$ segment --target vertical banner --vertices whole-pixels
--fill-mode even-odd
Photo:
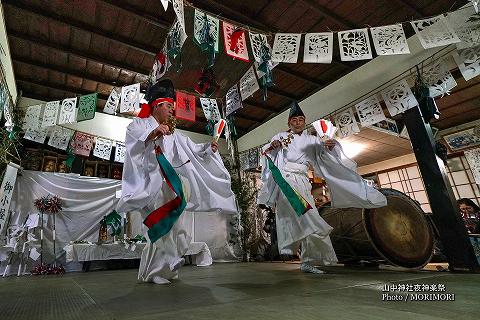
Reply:
[[[126,149],[125,144],[118,142],[116,142],[115,151],[115,162],[119,162],[124,163],[125,159]]]
[[[196,107],[195,102],[195,96],[191,95],[178,91],[176,93],[176,105],[175,116],[180,119],[195,122]]]
[[[224,37],[225,53],[229,56],[235,59],[238,59],[242,61],[249,62],[248,51],[246,42],[246,38],[245,31],[240,29],[236,26],[227,22],[222,21],[222,27]]]
[[[0,243],[3,242],[4,236],[6,231],[9,214],[10,204],[16,180],[18,167],[10,162],[7,166],[4,178],[1,185],[0,192]]]
[[[97,93],[93,93],[93,94],[84,95],[82,96],[78,99],[79,103],[78,104],[77,118],[77,122],[93,119],[95,116],[96,107],[97,103]]]
[[[61,106],[58,120],[58,124],[75,123],[76,121],[77,111],[76,109],[77,99],[76,97],[74,98],[63,99]]]
[[[76,132],[72,146],[73,148],[73,153],[79,155],[83,156],[88,157],[93,146],[93,143],[94,137],[88,134],[83,133],[79,132]]]
[[[120,109],[120,113],[131,112],[135,111],[139,108],[140,94],[140,83],[138,83],[131,85],[122,87],[121,96]]]
[[[41,127],[45,127],[54,126],[57,122],[58,115],[60,106],[60,101],[51,101],[46,103],[44,110],[43,119],[41,126]]]

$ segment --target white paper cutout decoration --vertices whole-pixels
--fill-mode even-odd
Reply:
[[[3,108],[4,115],[3,115],[5,119],[5,125],[4,125],[7,129],[10,132],[13,126],[13,120],[11,114],[12,114],[10,108],[10,100],[8,96],[5,100]]]
[[[219,50],[219,33],[220,35],[219,19],[205,13],[195,8],[194,25],[194,38],[197,43],[203,43],[202,37],[202,33],[205,27],[205,14],[209,25],[208,28],[209,32],[208,33],[211,38],[215,39],[215,43],[214,47],[216,52],[220,51]]]
[[[360,130],[356,121],[352,108],[348,108],[347,110],[343,111],[335,116],[335,122],[338,129],[343,138],[344,138],[353,134],[360,132]]]
[[[453,53],[454,60],[458,66],[461,73],[465,80],[467,81],[479,75],[480,75],[480,44],[479,46],[458,50]]]
[[[48,145],[61,150],[66,150],[69,144],[71,138],[74,132],[73,130],[59,126],[55,126],[51,133],[50,138],[48,142]]]
[[[32,123],[28,128],[25,133],[24,138],[25,139],[36,142],[42,144],[44,143],[50,128],[48,127],[41,127],[41,123],[39,118],[36,122],[37,123]]]
[[[434,98],[435,97],[442,96],[449,93],[451,89],[458,85],[450,72],[446,67],[445,61],[442,60],[429,67],[424,69],[423,76],[426,83],[429,87],[430,96]]]
[[[243,101],[249,97],[259,89],[258,81],[257,80],[254,69],[254,68],[253,64],[247,71],[245,74],[240,80],[239,84],[240,88],[240,92],[242,100]]]
[[[271,48],[268,42],[268,39],[266,35],[257,33],[249,32],[249,37],[251,45],[252,52],[255,60],[256,62],[261,63],[262,61],[261,53],[261,49],[263,45],[267,46],[270,50],[271,52]]]
[[[126,148],[125,144],[118,142],[116,142],[115,151],[115,162],[125,163],[124,162],[125,160]]]
[[[77,110],[76,107],[77,99],[76,97],[74,98],[63,99],[60,109],[58,121],[58,124],[75,123],[76,121]]]
[[[379,122],[386,119],[379,100],[376,94],[356,104],[355,107],[362,127],[366,127]]]
[[[207,120],[211,120],[216,122],[221,119],[221,117],[216,99],[202,98],[200,98],[200,102],[205,116]]]
[[[468,150],[464,152],[464,154],[470,167],[470,169],[473,175],[476,184],[480,184],[480,148],[476,148],[474,149]]]
[[[454,43],[460,42],[460,40],[448,23],[447,19],[442,15],[435,17],[431,18],[412,21],[411,24],[417,34],[422,45],[426,49],[441,46],[448,45]]]
[[[164,75],[168,70],[171,64],[168,58],[168,54],[166,53],[166,49],[158,53],[157,54],[151,71],[149,75],[149,80],[152,85],[157,83]]]
[[[382,97],[386,104],[387,108],[389,112],[392,117],[418,105],[418,103],[409,86],[405,79],[401,81],[386,89],[381,92]]]
[[[184,7],[183,0],[172,0],[173,7],[176,14],[177,19],[179,22],[183,30],[186,31],[185,24]]]
[[[449,24],[452,28],[460,40],[456,45],[457,49],[462,49],[467,48],[478,45],[480,42],[480,19],[473,19],[476,17],[475,12],[473,7],[464,7],[460,9],[450,13],[448,13],[447,18]]]
[[[243,107],[242,106],[240,95],[236,84],[233,87],[229,89],[226,95],[226,116],[230,115],[233,112]]]
[[[247,45],[246,44],[246,36],[245,31],[239,29],[234,25],[224,21],[222,21],[222,28],[224,37],[224,41],[225,51],[228,56],[247,62],[249,61]],[[235,37],[231,36],[235,33]]]
[[[106,160],[110,160],[111,153],[112,149],[112,141],[107,139],[96,137],[95,147],[93,153],[93,155],[99,158]]]
[[[56,124],[60,107],[60,101],[50,101],[45,104],[45,106],[43,116],[43,120],[41,126],[44,127],[54,126]]]
[[[305,36],[304,57],[303,60],[304,63],[324,63],[328,64],[332,62],[333,48],[333,32],[328,32],[326,33],[307,33]]]
[[[139,108],[140,92],[140,83],[138,83],[131,85],[122,87],[121,95],[120,110],[121,113],[128,112],[132,112],[138,109]]]
[[[180,22],[177,19],[173,24],[167,36],[168,48],[174,47],[177,49],[181,49],[183,46],[185,42],[188,37]],[[170,64],[169,59],[167,59],[166,69],[167,71],[170,66]],[[175,52],[172,56],[176,58],[179,52]],[[164,52],[166,52],[166,50],[164,47]]]
[[[113,88],[108,98],[103,110],[104,113],[112,114],[116,114],[120,100],[120,96],[115,88]]]
[[[340,52],[341,60],[344,61],[351,61],[368,59],[372,59],[372,55],[368,33],[367,28],[358,29],[343,31],[338,32],[338,36]]]
[[[165,11],[167,11],[169,2],[171,1],[169,0],[161,0],[162,5]]]
[[[403,29],[402,24],[397,24],[393,25],[370,28],[375,49],[378,55],[387,55],[406,54],[410,53],[410,52],[404,30]]]
[[[22,125],[22,129],[27,130],[31,127],[36,128],[39,123],[42,109],[42,105],[36,105],[28,107],[24,117]]]
[[[287,33],[275,33],[275,38],[272,50],[272,56],[271,58],[273,62],[296,63],[298,59],[299,48],[300,46],[301,34]]]

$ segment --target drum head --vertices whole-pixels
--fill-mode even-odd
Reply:
[[[391,189],[379,189],[387,197],[388,205],[385,207],[374,209],[365,209],[363,213],[366,231],[377,251],[387,260],[392,264],[408,268],[421,268],[429,262],[433,253],[433,241],[434,243],[432,228],[419,205],[406,195],[398,191]]]

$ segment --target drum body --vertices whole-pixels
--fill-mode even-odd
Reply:
[[[326,206],[319,209],[321,216],[334,228],[330,236],[340,263],[358,262],[362,260],[371,262],[382,261],[398,266],[409,268],[420,268],[429,262],[433,254],[434,238],[432,228],[420,206],[405,194],[393,189],[379,189],[387,197],[388,205],[382,208],[372,209],[349,208],[343,209],[333,208]]]

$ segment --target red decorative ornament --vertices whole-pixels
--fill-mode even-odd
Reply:
[[[212,68],[208,68],[204,70],[203,71],[199,79],[196,84],[195,83],[194,89],[197,93],[205,97],[209,97],[211,96],[218,90],[219,86],[217,82]]]
[[[186,120],[194,122],[195,120],[196,107],[195,102],[195,96],[185,93],[178,91],[176,93],[176,105],[175,114],[177,118]]]
[[[230,38],[231,42],[230,43],[230,50],[235,52],[236,53],[240,52],[239,51],[239,42],[243,35],[244,35],[244,31],[240,29],[236,29],[231,35]]]
[[[61,211],[62,209],[62,200],[57,196],[50,197],[50,195],[49,195],[34,200],[34,204],[35,206],[40,212],[45,213],[50,213],[55,214]]]
[[[48,264],[43,263],[34,267],[34,268],[31,272],[32,275],[48,275],[53,274],[58,275],[62,275],[65,273],[65,269],[62,265],[56,266]]]

